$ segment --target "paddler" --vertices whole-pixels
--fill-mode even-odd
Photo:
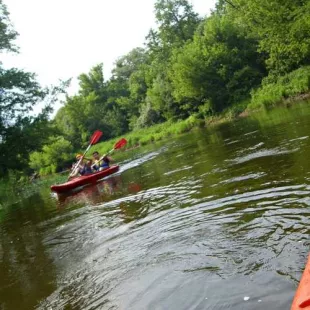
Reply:
[[[88,175],[93,173],[92,170],[91,166],[92,164],[92,160],[84,157],[83,156],[82,154],[77,154],[76,157],[77,162],[72,168],[72,172],[73,170],[74,174],[70,176],[75,176],[79,174],[83,176]],[[83,157],[83,158],[80,162],[81,157]],[[79,163],[78,168],[76,165]]]
[[[109,168],[110,164],[110,163],[112,160],[112,158],[106,155],[105,155],[101,157],[100,156],[98,152],[99,151],[94,151],[92,155],[93,155],[94,163],[92,166],[92,168],[96,171],[101,171],[105,169]]]

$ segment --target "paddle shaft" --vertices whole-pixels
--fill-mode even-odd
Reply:
[[[115,143],[115,144],[112,150],[111,150],[107,153],[102,156],[98,161],[98,163],[111,153],[114,151],[123,147],[127,144],[127,140],[124,138],[121,139]],[[96,165],[95,164],[93,165],[92,166],[92,167]]]
[[[87,148],[83,154],[80,158],[77,163],[73,168],[73,170],[70,174],[68,178],[68,180],[77,173],[77,170],[83,159],[86,153],[87,153],[91,146],[97,143],[101,137],[103,133],[99,130],[96,130],[91,137],[90,142]]]
[[[111,153],[115,150],[113,147],[113,149],[109,151],[109,152],[105,154],[101,157],[99,159],[97,162],[100,163],[101,159],[102,160]],[[95,163],[90,167],[94,167],[96,164]]]
[[[84,157],[92,145],[93,144],[89,144],[89,145],[83,154],[80,158],[76,165],[75,166],[73,170],[70,174],[68,178],[68,179],[75,174],[76,174],[76,172],[80,164],[84,158]]]

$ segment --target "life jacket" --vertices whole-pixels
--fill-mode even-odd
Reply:
[[[90,166],[89,168],[89,166],[85,164],[84,166],[79,168],[79,172],[81,175],[85,175],[92,174],[92,170]]]
[[[105,158],[100,161],[96,161],[96,163],[94,167],[95,170],[99,170],[101,168],[108,168],[109,166],[110,161],[109,160],[108,158]]]
[[[80,175],[88,175],[93,173],[93,172],[90,165],[89,166],[86,162],[82,162],[79,167],[79,171],[78,169]]]

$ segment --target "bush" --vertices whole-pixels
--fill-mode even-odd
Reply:
[[[310,90],[310,66],[305,66],[283,76],[275,80],[274,76],[264,79],[262,85],[259,89],[251,91],[251,101],[248,107],[251,108],[265,107],[267,108],[280,102],[289,97],[305,93]]]
[[[214,111],[213,111],[212,107],[212,103],[211,100],[206,100],[203,104],[198,107],[198,111],[199,111],[197,115],[200,118],[205,118],[212,115]]]
[[[51,173],[55,173],[58,170],[63,167],[65,163],[69,161],[73,156],[72,151],[73,153],[73,147],[70,142],[64,139],[65,138],[60,136],[58,137],[51,137],[49,140],[49,144],[43,146],[42,152],[34,152],[30,154],[30,162],[29,164],[31,168],[37,171],[42,175],[46,175]]]
[[[232,106],[228,108],[223,111],[224,117],[226,119],[233,119],[239,115],[243,112],[244,112],[247,107],[249,103],[249,100],[245,100],[237,104],[233,104]]]
[[[142,105],[139,118],[136,121],[136,125],[135,123],[134,130],[135,130],[151,126],[159,122],[160,121],[160,117],[159,113],[152,108],[150,103],[148,100],[146,103]]]

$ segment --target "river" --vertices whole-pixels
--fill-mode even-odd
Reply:
[[[93,186],[87,187],[71,196],[56,197],[46,187],[27,198],[0,210],[0,310],[33,309],[190,309],[289,309],[309,251],[310,213],[310,104],[296,104],[291,107],[283,107],[210,128],[202,128],[159,143],[129,151],[119,173]]]

